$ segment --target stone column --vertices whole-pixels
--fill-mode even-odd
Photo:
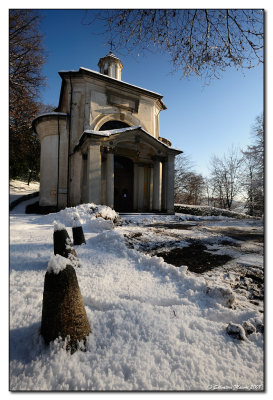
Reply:
[[[107,149],[106,162],[106,205],[112,208],[114,207],[114,150],[112,149]]]
[[[167,168],[167,181],[166,200],[166,204],[167,212],[169,213],[173,213],[174,211],[174,161],[175,157],[172,153],[168,155]]]
[[[88,177],[87,181],[88,189],[88,201],[97,204],[101,204],[101,158],[100,143],[94,143],[89,146],[88,151],[88,158],[87,162],[88,166],[87,175]]]
[[[153,168],[154,167],[150,166],[150,178],[149,191],[150,195],[149,204],[149,211],[152,211],[153,207]]]
[[[161,211],[161,167],[161,163],[159,159],[155,159],[154,161],[154,165],[153,184],[153,210],[156,211]]]
[[[72,181],[70,187],[70,205],[73,206],[80,204],[81,200],[81,183],[82,161],[82,156],[79,152],[75,152],[71,157],[71,165],[70,174]],[[59,196],[60,200],[62,200],[62,196]],[[60,203],[60,207],[64,204]]]
[[[165,159],[162,163],[162,187],[161,206],[161,210],[164,211],[167,209],[167,191],[168,167],[167,159]]]
[[[134,211],[138,211],[138,166],[135,162],[134,165],[134,194],[133,207]]]
[[[143,211],[143,206],[144,200],[143,202],[144,192],[144,168],[142,165],[138,165],[138,211]]]

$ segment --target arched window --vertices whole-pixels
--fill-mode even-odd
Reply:
[[[99,130],[102,131],[115,129],[119,129],[127,127],[129,127],[129,125],[121,121],[113,120],[109,121],[108,121],[101,126]]]

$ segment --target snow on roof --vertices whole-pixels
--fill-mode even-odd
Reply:
[[[156,92],[137,86],[126,82],[109,76],[101,73],[97,71],[92,70],[85,67],[81,67],[80,66],[79,71],[73,70],[63,70],[59,71],[59,74],[68,73],[73,72],[74,73],[82,71],[86,71],[101,77],[107,78],[111,80],[119,83],[124,84],[133,88],[139,89],[157,96],[161,98],[164,96]],[[165,107],[167,108],[163,102],[162,100],[161,100]]]
[[[138,126],[127,127],[115,129],[102,131],[89,130],[85,130],[84,133],[91,134],[99,135],[104,136],[110,136],[114,134],[121,133],[127,131],[135,130],[141,128],[141,125],[136,125]]]
[[[92,70],[84,67],[80,67],[80,70],[84,70],[104,77],[106,76],[107,78],[111,79],[120,83],[121,82],[132,87],[146,91],[154,94],[158,96],[162,97],[164,96],[156,92],[149,90],[145,88],[140,87],[129,83],[109,76],[101,73],[97,71]]]
[[[59,112],[46,112],[48,113],[43,113],[37,116],[32,122],[32,124],[39,118],[49,116],[67,116],[67,113]]]
[[[137,126],[128,127],[117,129],[102,131],[89,130],[85,130],[79,139],[78,143],[76,144],[74,148],[74,152],[77,151],[83,142],[85,137],[88,136],[100,136],[109,137],[115,134],[136,130],[140,130],[151,138],[165,147],[169,149],[174,150],[181,153],[182,151],[176,148],[171,147],[166,144],[153,136],[148,132],[144,129],[143,129],[141,125],[137,125]]]

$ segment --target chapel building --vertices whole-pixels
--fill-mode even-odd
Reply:
[[[59,71],[62,81],[58,108],[54,112],[42,114],[33,121],[33,126],[39,137],[41,145],[40,172],[40,206],[54,206],[59,209],[84,203],[91,203],[108,205],[119,212],[174,212],[174,158],[182,152],[171,147],[171,141],[159,136],[159,113],[167,108],[162,100],[162,95],[121,81],[121,73],[123,66],[120,60],[111,52],[99,60],[99,72],[82,67],[77,71]]]

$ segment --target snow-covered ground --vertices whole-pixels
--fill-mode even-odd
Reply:
[[[11,180],[9,184],[9,199],[10,203],[15,200],[24,195],[30,194],[34,192],[38,192],[40,187],[40,183],[35,181],[36,182],[31,181],[29,185],[25,182],[18,180]]]
[[[189,222],[190,215],[160,216],[122,216],[123,224],[118,226],[90,212],[90,205],[82,205],[44,216],[24,214],[24,204],[20,204],[11,212],[10,219],[10,390],[77,391],[138,391],[247,390],[263,390],[263,373],[264,363],[262,326],[263,322],[262,302],[251,303],[244,292],[236,291],[233,284],[238,276],[234,266],[241,256],[244,267],[256,264],[258,269],[263,269],[261,245],[253,243],[249,252],[229,248],[234,258],[224,266],[232,271],[228,277],[227,270],[218,269],[202,274],[191,273],[186,266],[175,267],[149,252],[155,242],[165,247],[172,235],[175,241],[181,241],[181,247],[187,245],[183,239],[211,239],[210,244],[214,252],[220,252],[219,233],[211,230],[213,225],[225,230],[232,226],[242,230],[262,230],[262,222],[224,218],[195,217]],[[76,271],[85,307],[92,331],[87,340],[87,352],[78,351],[71,355],[65,351],[63,342],[57,340],[48,347],[45,346],[39,332],[41,321],[44,278],[48,263],[53,253],[53,221],[66,225],[70,238],[75,211],[80,218],[86,238],[86,245],[75,246],[81,265]],[[245,336],[245,340],[238,340],[225,331],[229,323],[242,327],[246,322],[255,328],[254,332]],[[197,222],[202,225],[180,230],[153,226],[159,224],[182,224],[187,222],[192,223]],[[135,241],[127,239],[136,232]],[[104,208],[105,216],[109,210]]]

